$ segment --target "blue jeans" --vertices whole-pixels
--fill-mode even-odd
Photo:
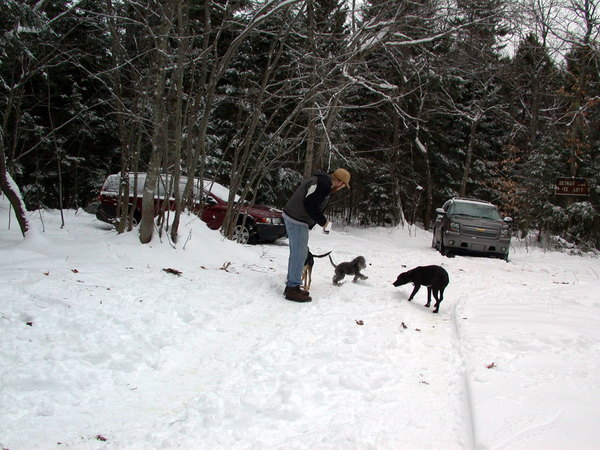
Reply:
[[[308,246],[309,230],[308,225],[296,223],[289,220],[284,216],[285,225],[288,237],[289,247],[289,252],[287,279],[286,286],[291,287],[301,286],[302,282],[302,274],[304,265],[308,252]]]

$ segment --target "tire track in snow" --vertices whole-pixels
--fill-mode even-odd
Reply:
[[[453,325],[455,335],[457,344],[456,348],[460,358],[462,361],[464,389],[466,394],[465,413],[470,430],[469,431],[470,441],[468,447],[474,449],[477,441],[476,436],[476,430],[473,406],[473,395],[472,388],[468,376],[468,371],[465,359],[463,353],[460,326],[459,324],[461,320],[466,320],[458,317],[457,311],[462,302],[465,297],[459,297],[452,309]]]

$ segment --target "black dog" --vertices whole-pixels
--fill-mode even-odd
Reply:
[[[439,266],[434,265],[428,266],[419,266],[399,275],[393,285],[397,287],[403,285],[410,283],[414,283],[414,288],[408,300],[411,301],[422,285],[426,286],[428,290],[426,307],[430,306],[432,290],[436,301],[433,313],[438,313],[440,304],[443,299],[443,294],[446,287],[449,283],[449,276],[446,270]]]
[[[314,258],[320,258],[330,255],[331,251],[321,255],[314,255],[308,249],[308,252],[303,269],[302,277],[303,285],[305,290],[309,290],[311,285],[312,279],[312,271],[314,264]]]

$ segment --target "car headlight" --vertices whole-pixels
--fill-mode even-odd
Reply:
[[[501,229],[499,234],[501,238],[509,238],[510,236],[510,230],[508,229]]]
[[[458,234],[460,231],[460,223],[450,222],[449,227],[449,231],[457,232]]]

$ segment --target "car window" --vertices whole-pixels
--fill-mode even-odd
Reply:
[[[108,192],[113,192],[118,193],[119,191],[119,187],[120,177],[117,175],[109,175],[105,181],[103,187],[102,185],[102,190]]]
[[[194,180],[193,187],[193,195],[194,199],[199,199],[202,192],[202,190],[200,186],[200,180],[195,178]]]
[[[205,206],[210,206],[217,205],[218,203],[214,196],[215,195],[205,193],[203,196],[203,202]]]
[[[158,198],[165,198],[167,193],[170,199],[174,199],[173,175],[161,175],[157,181],[157,186],[155,194]],[[184,176],[179,176],[179,196],[181,197],[184,193],[188,178]],[[193,194],[193,198],[198,199],[200,195],[199,187],[200,185],[199,180],[195,179],[192,188]]]
[[[229,197],[229,189],[221,184],[208,180],[203,180],[204,189],[200,189],[202,185],[200,179],[194,177],[193,190],[193,198],[199,200],[201,195],[211,194],[215,197],[227,202]],[[158,177],[155,189],[155,198],[164,198],[168,195],[172,199],[173,193],[173,179],[172,175],[165,175],[163,174]],[[118,174],[111,174],[106,179],[101,189],[104,193],[113,193],[116,195],[119,191],[119,187],[122,177]],[[137,184],[137,196],[142,197],[146,177],[146,173],[139,173]],[[188,178],[184,176],[179,176],[179,195],[183,194]],[[130,189],[133,189],[134,179],[134,174],[130,174],[129,179]],[[236,202],[240,201],[240,197],[236,194],[234,200]]]
[[[120,190],[121,176],[118,174],[112,174],[107,177],[101,189],[104,193],[113,193],[117,194]],[[143,188],[145,181],[145,174],[139,174],[137,182],[137,195],[140,196],[143,194]],[[132,190],[134,185],[134,175],[130,173],[129,180],[129,189]],[[132,196],[134,194],[129,194]]]
[[[199,182],[196,178],[192,186],[192,198],[197,201],[200,197]],[[179,195],[182,196],[185,191],[186,186],[187,182],[187,178],[182,176],[179,181]]]
[[[159,198],[169,198],[170,200],[174,200],[175,189],[174,182],[174,177],[170,175],[161,174],[157,181],[157,185],[155,193],[155,196]],[[182,176],[179,177],[178,189],[179,189],[178,195],[180,199],[184,192],[185,186],[187,182],[187,178]]]
[[[226,187],[210,180],[204,180],[204,186],[206,191],[213,194],[214,196],[219,198],[224,201],[227,202],[229,198],[229,189]],[[236,194],[233,200],[236,202],[240,200],[240,197]]]
[[[457,202],[452,205],[449,212],[454,215],[460,215],[497,220],[502,220],[497,210],[494,206],[490,205],[462,202]]]

